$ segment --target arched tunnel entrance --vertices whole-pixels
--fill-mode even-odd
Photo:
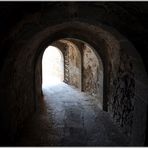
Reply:
[[[144,145],[146,124],[147,96],[147,85],[148,79],[142,59],[136,48],[114,28],[119,24],[112,26],[103,24],[103,22],[108,22],[109,17],[104,14],[93,21],[92,17],[92,13],[84,13],[83,9],[78,9],[80,4],[63,5],[67,9],[62,8],[64,17],[58,14],[57,15],[47,6],[46,11],[42,10],[27,17],[15,28],[7,40],[3,42],[2,48],[6,47],[9,49],[4,62],[1,72],[1,98],[5,98],[0,100],[3,105],[1,109],[2,118],[1,123],[2,143],[7,144],[7,143],[18,145],[33,146],[37,145],[44,146],[105,146]],[[64,62],[64,85],[47,89],[46,96],[42,90],[42,58],[45,48],[50,45],[59,48],[63,56]],[[101,7],[95,6],[96,8],[88,12],[92,12],[96,13],[100,16]],[[71,6],[78,6],[74,12]],[[102,23],[97,21],[102,19]],[[110,23],[119,22],[117,20]],[[90,8],[86,4],[87,9]],[[100,11],[96,11],[97,7]],[[48,13],[50,9],[52,13]],[[59,3],[58,7],[61,7]]]
[[[28,143],[30,145],[34,145],[38,141],[40,145],[58,145],[67,146],[71,145],[75,146],[86,145],[102,145],[130,145],[138,136],[142,131],[137,132],[134,134],[136,125],[140,123],[145,124],[145,120],[138,120],[136,115],[139,109],[135,99],[137,88],[141,87],[135,80],[135,76],[140,80],[138,67],[136,67],[136,62],[142,64],[139,56],[131,44],[121,36],[116,37],[117,33],[116,34],[104,31],[101,27],[99,29],[94,26],[88,26],[84,23],[78,23],[76,22],[72,24],[65,23],[61,29],[61,25],[56,26],[55,33],[45,32],[42,34],[47,36],[34,49],[35,54],[34,55],[34,88],[35,90],[34,95],[36,111],[37,111],[33,120],[34,124],[30,123],[23,129],[27,129],[31,134],[27,136],[23,133],[18,144]],[[67,85],[61,86],[59,85],[55,90],[53,87],[45,90],[46,94],[42,93],[42,56],[45,49],[49,45],[57,47],[61,50],[64,58],[64,82],[77,88],[82,91],[90,93],[88,97],[83,93],[78,93],[72,88]],[[85,84],[99,84],[97,80],[101,80],[102,84],[98,92],[102,90],[102,101],[89,86],[85,90]],[[101,70],[95,68],[95,71],[100,78],[94,77],[91,71],[91,66],[95,67],[101,60],[102,66]],[[92,56],[97,57],[94,65],[92,61]],[[44,133],[43,140],[40,136],[42,131],[46,131]],[[74,67],[75,72],[70,72],[70,67]],[[95,83],[90,83],[92,76]],[[95,31],[101,29],[101,34]],[[127,46],[123,45],[123,38]],[[117,124],[121,129],[120,131],[115,124]],[[76,58],[75,63],[71,60]],[[37,131],[36,133],[36,127],[40,127]],[[69,60],[71,63],[66,66]],[[89,73],[84,77],[85,72]],[[81,60],[77,59],[81,55]],[[133,61],[133,59],[138,59],[138,61]],[[89,58],[89,64],[86,62]],[[59,26],[60,30],[56,31]],[[91,37],[87,35],[91,33]],[[67,75],[65,71],[69,71]],[[136,53],[133,56],[132,52]],[[65,97],[65,94],[70,95]],[[77,64],[79,68],[75,67]],[[70,56],[72,58],[66,58]],[[136,85],[136,91],[134,90]],[[136,119],[139,122],[135,122]],[[23,141],[25,138],[27,141]],[[95,96],[98,97],[96,100]],[[99,109],[102,107],[103,110]],[[74,26],[79,26],[78,28]],[[68,53],[66,52],[68,48]],[[84,65],[85,61],[86,65]],[[143,107],[144,111],[145,107]]]
[[[47,128],[43,126],[44,130],[46,131],[43,136],[46,144],[48,138],[53,141],[49,144],[58,145],[69,146],[73,146],[86,145],[84,146],[93,145],[111,145],[115,142],[123,145],[127,144],[124,136],[118,131],[110,120],[108,114],[102,111],[103,107],[103,66],[102,61],[100,57],[94,49],[87,43],[83,41],[77,39],[71,38],[62,38],[51,43],[49,47],[55,47],[59,49],[58,54],[63,57],[64,61],[59,61],[61,62],[55,64],[64,64],[64,82],[58,83],[55,85],[46,85],[43,89],[43,108],[44,112],[41,110],[41,114],[47,113],[44,116],[50,120],[43,121],[43,124],[51,126]],[[54,57],[51,49],[46,48],[43,54],[42,59],[42,75],[44,70],[44,57],[47,51],[48,50],[51,55],[49,65],[52,64],[51,69],[56,70],[56,66],[53,65],[52,61],[56,61],[58,57]],[[119,139],[114,141],[109,142],[105,139],[109,139],[112,137]],[[111,136],[109,133],[108,137],[105,133],[110,129]],[[49,72],[47,78],[51,73]],[[48,81],[52,81],[53,78]],[[47,137],[44,136],[47,134]],[[124,139],[124,142],[121,140]],[[105,128],[102,127],[105,126]]]
[[[90,45],[83,41],[72,38],[62,38],[64,39],[57,40],[52,43],[45,50],[42,57],[42,86],[44,110],[47,110],[47,114],[49,119],[53,122],[52,127],[50,130],[54,129],[58,140],[54,139],[58,145],[69,145],[73,146],[82,145],[97,145],[102,139],[98,140],[99,137],[91,138],[99,132],[94,130],[98,127],[96,121],[102,120],[98,115],[97,111],[101,112],[103,108],[103,65],[100,56],[96,52]],[[56,77],[60,78],[61,81],[57,81]],[[117,137],[117,131],[114,131]],[[105,132],[102,129],[101,133]],[[92,141],[95,140],[95,142]]]
[[[66,39],[62,39],[55,41],[51,44],[53,46],[48,46],[45,50],[42,59],[42,89],[47,86],[47,87],[51,84],[55,84],[61,81],[63,81],[67,84],[73,86],[81,91],[85,92],[98,100],[98,105],[102,110],[103,108],[103,67],[101,59],[99,55],[95,53],[94,49],[89,45],[86,43],[82,41],[70,38],[64,38]]]

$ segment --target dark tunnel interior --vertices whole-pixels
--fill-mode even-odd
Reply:
[[[0,2],[0,101],[0,146],[148,146],[148,61],[148,2],[107,2],[103,1],[89,2],[68,2],[60,1],[56,2],[46,1],[38,1],[34,2]],[[42,63],[43,59],[43,55],[49,46],[59,49],[62,59],[61,65],[63,65],[62,71],[59,75],[62,77],[62,81],[52,86],[47,85],[43,87],[43,67]],[[52,69],[56,72],[53,76],[57,75],[59,65],[52,64],[48,71]],[[55,56],[51,53],[51,59]],[[59,59],[55,58],[56,62]]]

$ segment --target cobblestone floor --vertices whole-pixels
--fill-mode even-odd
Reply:
[[[20,135],[17,145],[22,146],[126,146],[127,142],[124,137],[113,123],[110,117],[107,112],[102,111],[99,107],[97,100],[90,96],[86,94],[81,92],[74,88],[64,83],[60,83],[60,84],[52,86],[47,86],[43,88],[44,97],[44,101],[42,105],[43,107],[41,112],[36,114],[28,121],[26,123]]]

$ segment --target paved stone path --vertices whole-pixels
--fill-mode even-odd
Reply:
[[[117,128],[112,122],[110,116],[104,111],[100,110],[97,100],[90,96],[86,94],[81,92],[74,88],[64,83],[60,83],[60,84],[53,86],[44,87],[43,90],[44,96],[43,109],[40,113],[36,113],[26,124],[21,132],[21,134],[17,145],[22,146],[81,146],[123,146],[127,145],[125,138],[120,132]]]

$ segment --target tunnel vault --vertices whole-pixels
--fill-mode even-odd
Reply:
[[[105,29],[90,25],[85,23],[73,22],[73,25],[66,23],[67,27],[62,28],[59,32],[57,30],[53,36],[54,40],[60,39],[64,37],[65,38],[74,38],[85,41],[91,45],[95,49],[94,53],[95,52],[99,54],[103,64],[104,81],[103,86],[103,110],[108,111],[112,117],[115,123],[120,126],[122,130],[130,139],[132,145],[132,140],[139,136],[133,135],[134,129],[136,126],[136,124],[141,124],[143,123],[138,123],[135,115],[138,111],[136,100],[136,92],[140,86],[135,79],[140,79],[137,69],[135,60],[140,58],[135,49],[130,42],[120,35],[116,36],[116,33],[110,29],[108,30],[105,26]],[[45,44],[49,44],[51,37],[48,36]],[[143,118],[143,120],[137,120],[140,122],[146,123],[146,116],[145,118],[145,122]],[[139,131],[137,134],[143,133]],[[144,111],[146,108],[143,106]],[[92,34],[89,37],[88,34]],[[141,101],[141,105],[144,104]],[[141,62],[140,66],[142,64],[142,60]],[[131,53],[135,53],[134,55]],[[78,26],[80,27],[73,27]],[[143,130],[144,133],[144,127]],[[132,56],[137,56],[135,57]],[[139,64],[139,59],[138,61]],[[35,85],[38,86],[40,85]]]
[[[147,107],[147,76],[140,56],[132,44],[116,30],[113,28],[97,22],[95,24],[80,18],[66,20],[61,23],[57,21],[50,23],[50,21],[45,21],[45,17],[39,17],[39,12],[27,18],[19,24],[10,35],[9,39],[13,41],[6,60],[1,73],[1,81],[2,89],[1,98],[5,98],[2,103],[5,107],[7,104],[7,108],[2,107],[4,113],[2,122],[4,123],[4,127],[2,131],[3,135],[2,141],[6,143],[5,139],[11,143],[13,141],[18,129],[22,127],[25,119],[33,113],[40,110],[40,103],[42,100],[42,80],[41,75],[42,71],[41,66],[42,56],[45,48],[56,41],[65,38],[69,38],[81,40],[87,43],[93,48],[95,53],[99,55],[102,61],[103,69],[103,110],[108,112],[111,116],[114,122],[118,125],[125,135],[127,135],[131,145],[144,145],[146,122],[146,114],[145,114]],[[32,31],[29,35],[25,33],[26,25],[30,26],[34,26]],[[63,41],[59,43],[65,47]],[[140,124],[140,128],[136,127]],[[45,23],[40,23],[44,21]],[[50,14],[46,14],[45,16]]]

